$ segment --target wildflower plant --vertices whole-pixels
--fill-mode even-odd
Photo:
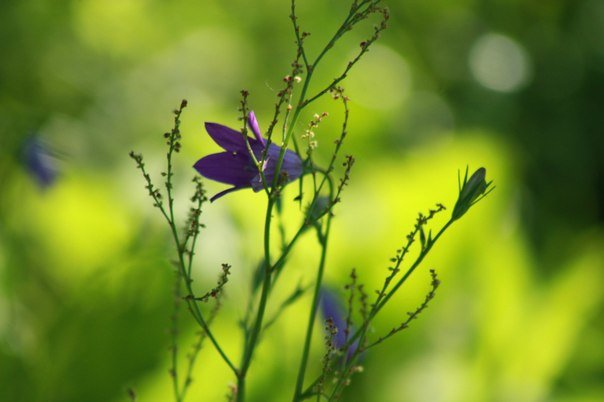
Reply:
[[[468,170],[459,184],[459,196],[449,220],[439,229],[431,229],[432,218],[446,209],[441,203],[419,215],[414,226],[392,258],[381,287],[370,293],[360,281],[356,270],[352,270],[343,297],[323,284],[334,212],[350,180],[355,158],[341,154],[348,134],[349,100],[341,84],[354,66],[370,49],[387,25],[389,13],[379,0],[352,0],[347,15],[333,35],[315,55],[308,52],[305,42],[310,34],[302,29],[296,13],[296,0],[291,0],[290,16],[296,47],[290,71],[283,80],[283,86],[278,92],[272,119],[264,133],[249,105],[249,93],[243,89],[240,106],[241,126],[239,130],[217,123],[206,123],[205,130],[224,151],[202,157],[193,164],[200,176],[232,186],[211,197],[209,201],[217,201],[232,191],[249,189],[265,193],[266,203],[261,264],[257,267],[238,267],[237,272],[249,271],[251,295],[240,323],[243,347],[241,351],[227,350],[213,332],[212,323],[217,318],[231,271],[229,263],[222,265],[216,285],[208,290],[195,287],[192,269],[197,241],[202,234],[201,214],[208,200],[202,179],[195,175],[190,209],[182,227],[175,213],[173,183],[175,156],[181,149],[180,117],[187,104],[184,100],[174,112],[174,127],[163,135],[167,145],[166,166],[161,174],[165,181],[160,185],[154,184],[141,154],[130,153],[143,177],[148,194],[168,225],[175,246],[175,300],[172,320],[171,375],[175,402],[184,401],[192,381],[191,373],[204,342],[209,342],[232,373],[235,385],[230,388],[229,400],[245,402],[248,374],[254,367],[254,356],[263,334],[306,293],[311,298],[295,381],[290,398],[294,402],[310,399],[321,401],[338,401],[355,375],[362,372],[361,361],[370,350],[407,328],[428,306],[440,284],[435,271],[431,270],[431,288],[423,303],[384,334],[374,336],[372,326],[376,318],[422,262],[448,228],[492,190],[492,183],[486,181],[486,169],[480,168],[468,178]],[[288,258],[304,234],[314,231],[317,238],[319,261],[309,286],[297,285],[285,301],[274,301],[271,292],[279,281],[286,280]],[[334,45],[360,24],[373,18],[378,19],[370,36],[362,42],[358,51],[336,78],[324,84],[313,82],[315,73]],[[324,118],[329,118],[326,111],[315,113],[307,123],[302,122],[303,114],[316,100],[329,95],[342,106],[343,116],[340,132],[332,136],[332,155],[323,166],[315,158],[314,151],[318,144],[315,133]],[[179,313],[183,302],[198,327],[198,339],[187,355],[185,372],[178,371],[180,354],[178,342]],[[275,216],[279,217],[285,202],[293,202],[301,212],[300,222],[290,238],[286,238],[282,221],[278,224],[283,243],[279,251],[271,248]],[[325,330],[325,352],[323,357],[311,356],[314,328],[322,317]],[[283,197],[283,187],[293,185],[298,195],[292,200]],[[317,374],[308,369],[310,359],[316,359],[322,370]],[[320,90],[311,92],[311,83]]]

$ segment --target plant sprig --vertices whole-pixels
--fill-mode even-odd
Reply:
[[[166,155],[167,166],[162,175],[165,179],[164,183],[168,201],[167,207],[162,201],[163,197],[160,190],[152,182],[151,176],[146,171],[142,155],[131,151],[130,156],[135,162],[147,183],[145,187],[154,201],[154,206],[158,208],[169,226],[178,257],[176,263],[186,289],[187,295],[185,299],[189,310],[197,323],[207,336],[221,357],[234,373],[237,373],[237,369],[225,352],[211,330],[198,304],[192,285],[191,269],[194,252],[186,249],[186,242],[182,241],[177,228],[174,210],[173,185],[173,169],[172,162],[173,154],[180,152],[180,118],[183,110],[187,105],[187,101],[183,99],[179,108],[174,111],[174,125],[171,131],[164,134],[168,148]],[[197,229],[190,231],[192,225],[198,229],[200,213],[195,212],[192,220],[190,219],[182,239],[197,239]],[[199,212],[205,199],[203,188],[200,183],[196,185],[196,192],[193,198],[197,203]]]
[[[236,149],[245,160],[245,170],[260,177],[266,200],[261,263],[252,279],[251,296],[240,324],[243,334],[243,345],[239,361],[236,365],[209,327],[219,310],[223,293],[229,278],[231,266],[223,263],[217,285],[203,293],[196,293],[193,287],[192,267],[200,231],[204,226],[201,222],[202,208],[207,199],[201,178],[194,178],[195,189],[183,230],[177,230],[177,218],[174,210],[173,155],[181,150],[180,117],[188,102],[183,101],[174,113],[174,127],[164,135],[167,147],[163,189],[154,185],[140,154],[130,153],[144,178],[146,190],[169,226],[177,255],[172,323],[172,373],[175,402],[183,402],[191,383],[191,373],[204,341],[208,339],[235,377],[237,384],[231,387],[228,399],[237,402],[245,402],[247,379],[258,347],[264,335],[284,313],[309,290],[312,294],[299,365],[292,400],[298,402],[311,397],[332,401],[339,400],[355,374],[364,370],[359,364],[362,354],[405,329],[428,307],[440,283],[433,269],[431,288],[424,300],[405,320],[377,339],[369,340],[371,327],[375,319],[422,262],[449,227],[492,190],[491,182],[486,182],[486,170],[482,167],[468,178],[468,168],[463,179],[459,176],[459,195],[450,218],[434,235],[430,227],[434,216],[446,209],[441,203],[418,218],[394,256],[381,288],[376,290],[375,300],[371,301],[364,285],[359,282],[356,270],[352,271],[347,286],[347,311],[342,329],[337,327],[334,320],[326,319],[325,353],[322,360],[322,373],[309,384],[305,385],[311,354],[312,337],[321,295],[335,206],[340,203],[344,189],[349,183],[355,159],[352,155],[341,156],[343,143],[347,137],[350,111],[349,100],[340,84],[386,29],[389,18],[388,10],[381,5],[381,0],[351,0],[348,12],[336,30],[315,55],[309,53],[305,43],[310,33],[303,31],[296,13],[296,0],[290,0],[290,14],[295,40],[296,50],[289,74],[284,77],[282,87],[278,92],[273,117],[266,132],[266,144],[258,129],[248,103],[249,92],[243,89],[239,110],[243,124],[241,130],[245,146]],[[344,110],[341,128],[326,167],[320,166],[314,159],[313,151],[317,145],[313,132],[328,112],[315,113],[303,135],[299,136],[297,125],[303,111],[314,102],[327,94],[340,101]],[[284,300],[274,303],[273,290],[284,273],[289,257],[308,229],[314,230],[319,248],[319,258],[312,282],[303,286],[299,283]],[[371,35],[360,44],[360,48],[337,76],[327,83],[311,86],[317,68],[328,53],[347,33],[372,16],[380,17]],[[296,177],[300,176],[298,201],[302,217],[293,235],[288,240],[283,215],[283,188],[287,183],[288,167],[282,169],[290,142],[300,155],[299,139],[308,140],[306,158]],[[199,336],[187,357],[186,371],[178,373],[178,314],[181,302],[185,303],[198,326]],[[281,132],[278,158],[273,151],[269,159],[269,145],[274,151],[275,129]],[[252,144],[248,132],[248,123],[263,148],[261,154]],[[279,252],[271,248],[274,226],[279,230]],[[202,306],[212,300],[216,303],[209,313],[202,312]],[[343,331],[343,345],[333,343],[338,331]],[[416,247],[420,245],[414,260],[408,262],[410,250]],[[312,185],[304,186],[304,174],[312,175]],[[341,162],[340,177],[334,171]],[[304,188],[312,189],[304,199]],[[315,86],[321,89],[310,92]],[[266,173],[269,163],[272,170]]]
[[[460,216],[459,209],[465,213],[492,190],[490,182],[486,182],[485,168],[480,168],[469,178],[465,177],[462,184],[460,179],[459,193],[455,208],[450,218],[440,229],[433,238],[431,232],[425,237],[425,226],[436,214],[445,210],[444,204],[437,204],[436,208],[430,210],[427,215],[419,214],[414,228],[406,237],[406,243],[390,261],[395,264],[389,268],[390,273],[386,278],[381,290],[376,291],[376,299],[367,313],[361,314],[363,321],[354,332],[340,348],[341,353],[347,351],[355,342],[359,345],[348,359],[333,387],[332,391],[326,399],[330,401],[338,400],[344,387],[349,384],[351,376],[358,366],[357,362],[362,353],[380,343],[409,326],[410,322],[426,309],[429,303],[433,298],[440,283],[434,270],[431,270],[432,279],[431,283],[432,289],[426,296],[423,303],[413,312],[408,313],[408,318],[387,334],[368,344],[367,339],[370,327],[376,317],[415,270],[418,268],[440,238]],[[395,277],[399,275],[401,265],[419,233],[422,238],[418,255],[403,275],[391,286]],[[315,380],[300,393],[299,400],[307,399],[317,395],[319,382],[323,381],[319,375]]]

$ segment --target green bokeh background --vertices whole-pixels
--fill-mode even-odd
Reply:
[[[418,212],[438,202],[455,203],[458,168],[485,166],[498,188],[449,232],[375,326],[375,335],[385,332],[422,301],[429,284],[428,268],[436,268],[443,283],[432,305],[411,328],[366,357],[364,373],[356,377],[343,400],[380,402],[545,401],[604,401],[603,293],[604,149],[604,1],[405,0],[385,2],[391,10],[390,28],[344,82],[351,100],[350,134],[344,150],[357,158],[351,181],[337,210],[328,262],[327,284],[340,288],[353,266],[370,289],[376,288]],[[171,401],[168,329],[172,303],[171,248],[167,230],[145,193],[142,180],[127,155],[131,148],[142,152],[158,174],[165,154],[161,134],[171,127],[171,111],[185,97],[190,103],[183,116],[183,151],[177,159],[177,198],[187,199],[194,160],[218,149],[203,131],[204,120],[236,126],[239,89],[247,88],[262,127],[267,127],[278,89],[294,53],[288,1],[5,0],[0,3],[0,391],[1,401],[127,401],[126,388],[135,388],[141,401]],[[242,316],[250,277],[261,256],[263,195],[242,190],[206,207],[195,275],[200,290],[213,283],[223,261],[233,265],[226,304],[214,328],[234,357],[241,349],[237,322]],[[309,300],[305,298],[289,311],[263,340],[250,377],[250,401],[288,401],[299,359],[305,313]],[[345,1],[300,1],[300,20],[312,52],[333,33],[347,6]],[[233,379],[208,343],[202,352],[189,401],[221,401]],[[53,151],[60,175],[53,187],[41,189],[23,165],[22,144],[34,132]],[[298,283],[309,283],[319,256],[310,235],[292,257],[288,275],[274,295],[277,301]],[[325,84],[335,77],[371,30],[371,23],[347,36],[328,56],[316,78]],[[307,112],[332,112],[317,134],[320,157],[326,161],[342,117],[337,104],[325,99]],[[183,350],[193,343],[195,327],[186,316],[180,339]],[[321,332],[317,327],[312,370],[320,366]],[[225,187],[207,182],[212,194]]]

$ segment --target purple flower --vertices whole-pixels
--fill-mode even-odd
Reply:
[[[211,202],[233,191],[250,187],[256,192],[263,189],[262,179],[252,157],[249,152],[243,135],[238,131],[216,123],[205,123],[206,130],[215,142],[226,151],[209,155],[202,158],[195,163],[194,168],[203,176],[209,179],[234,186],[213,196]],[[267,146],[266,139],[262,137],[254,112],[249,112],[248,123],[255,138],[248,137],[249,144],[256,160],[260,161]],[[300,177],[303,171],[302,162],[299,156],[291,150],[286,150],[281,170],[281,174],[285,175],[286,182],[290,182]],[[269,186],[273,181],[281,148],[274,144],[270,144],[266,153],[266,158],[263,163],[263,173]]]
[[[332,291],[326,288],[322,288],[320,296],[320,304],[324,320],[331,319],[337,331],[337,332],[333,340],[334,345],[337,349],[341,349],[346,343],[349,336],[354,332],[352,326],[347,328],[346,320],[341,303],[336,294]],[[358,348],[358,340],[348,347],[347,356],[347,360],[350,359]],[[349,334],[345,333],[348,328]]]
[[[51,186],[55,181],[58,175],[58,170],[55,164],[55,160],[52,156],[48,146],[36,136],[30,136],[23,142],[23,161],[30,173],[35,179],[41,188],[45,189]]]

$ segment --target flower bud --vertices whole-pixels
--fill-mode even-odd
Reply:
[[[308,212],[307,210],[307,215],[312,222],[316,221],[322,217],[328,210],[330,205],[330,201],[329,197],[321,196],[316,199],[315,203],[310,206]]]
[[[456,220],[460,218],[477,202],[485,196],[492,190],[491,186],[492,182],[486,182],[486,169],[483,166],[473,173],[469,179],[467,177],[467,168],[463,183],[464,184],[460,184],[459,191],[459,195],[452,214],[452,220]]]

